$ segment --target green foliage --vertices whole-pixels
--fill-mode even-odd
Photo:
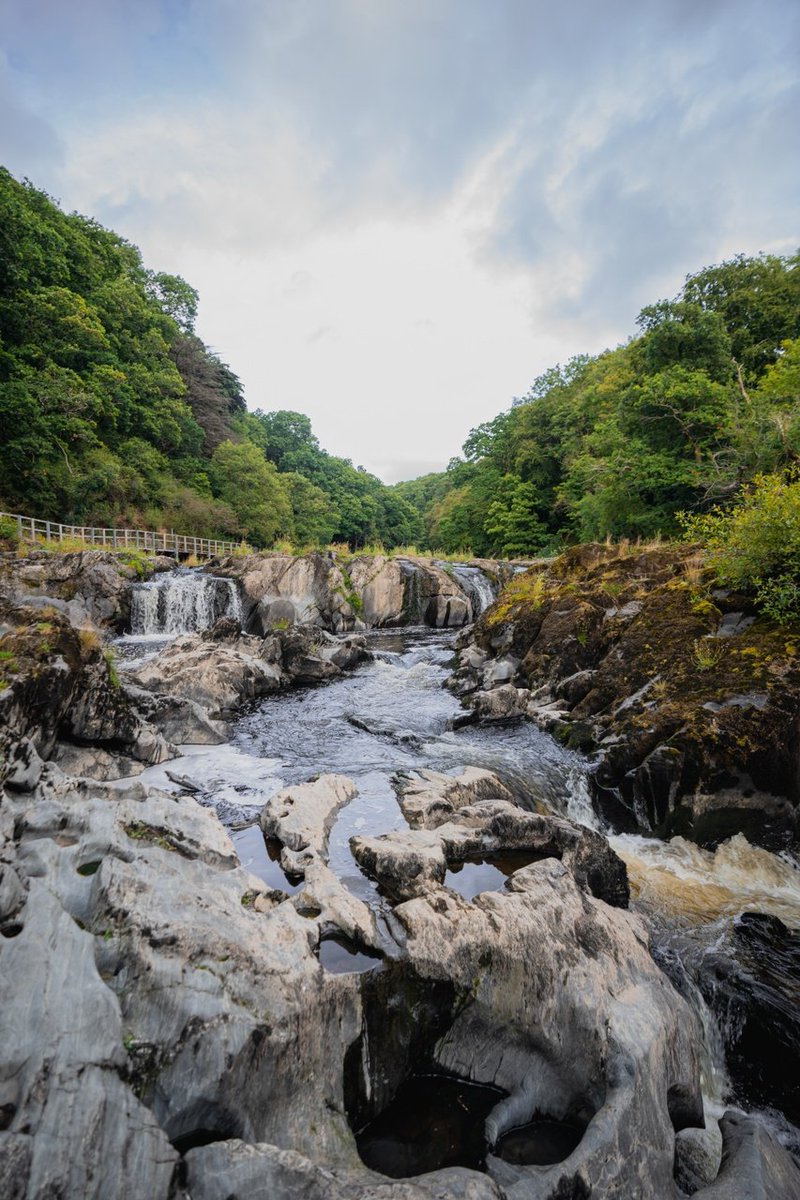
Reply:
[[[217,447],[210,462],[210,476],[215,493],[235,514],[246,537],[257,546],[270,546],[277,536],[287,534],[291,526],[292,512],[287,492],[275,467],[265,459],[258,447],[248,442],[234,443],[226,440]]]
[[[422,529],[414,506],[363,470],[322,450],[305,415],[292,412],[247,413],[239,378],[193,333],[199,295],[183,278],[145,269],[138,249],[90,219],[62,212],[48,196],[0,169],[0,506],[34,516],[82,524],[170,528],[198,536],[251,539],[267,546],[278,535],[291,535],[299,544],[321,544],[334,537],[354,547],[379,539],[389,546],[414,541]]]
[[[18,531],[16,522],[10,518],[0,517],[0,541],[8,544],[12,548],[16,547],[19,541]]]
[[[794,472],[788,479],[780,474],[758,476],[733,505],[725,509],[718,506],[704,514],[681,514],[681,521],[686,539],[700,542],[705,546],[709,563],[720,583],[753,592],[757,602],[764,612],[781,622],[800,617],[800,482]]]
[[[107,669],[109,684],[114,690],[118,690],[121,686],[120,678],[116,668],[116,664],[114,652],[108,648],[103,651],[103,657],[105,661]]]
[[[592,358],[583,355],[543,373],[510,409],[473,430],[464,443],[463,458],[452,460],[446,472],[396,486],[396,491],[417,508],[423,527],[420,545],[453,551],[468,543],[481,555],[525,556],[551,552],[570,541],[673,536],[678,511],[702,511],[726,501],[757,474],[775,472],[800,458],[800,257],[740,257],[690,276],[678,297],[645,307],[639,317],[640,335],[625,345]]]

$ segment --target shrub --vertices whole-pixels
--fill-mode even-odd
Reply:
[[[780,622],[800,617],[800,481],[796,474],[786,476],[775,474],[758,476],[729,509],[717,507],[704,514],[678,514],[687,540],[702,542],[705,547],[708,560],[719,582],[754,594],[757,604],[765,614]]]
[[[6,517],[0,517],[0,543],[6,543],[11,549],[15,548],[19,543],[19,538],[17,524],[13,519]]]

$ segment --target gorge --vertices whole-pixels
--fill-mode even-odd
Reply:
[[[8,556],[1,565],[3,784],[0,901],[2,1024],[0,1174],[4,1196],[201,1197],[639,1197],[798,1197],[796,1076],[800,887],[785,794],[776,819],[690,842],[693,828],[663,829],[616,821],[564,702],[579,703],[575,676],[575,655],[609,653],[664,585],[683,580],[681,555],[640,560],[600,551],[531,567],[370,557],[260,555],[212,563],[204,572],[160,561],[132,567],[110,553]],[[592,571],[600,569],[610,615],[589,623]],[[667,778],[658,801],[674,812],[699,794]],[[634,579],[642,608],[618,617],[628,601],[613,585]],[[548,589],[556,589],[555,631],[542,654]],[[771,671],[786,709],[794,680]],[[626,712],[621,709],[610,730],[626,737]],[[641,650],[628,656],[633,695]],[[726,822],[735,811],[722,778]]]

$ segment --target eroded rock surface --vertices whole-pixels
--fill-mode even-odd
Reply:
[[[0,592],[17,603],[40,604],[54,604],[78,626],[88,623],[122,632],[127,628],[130,617],[132,587],[136,582],[157,572],[171,570],[175,564],[173,558],[163,557],[148,558],[139,554],[129,554],[124,551],[85,550],[71,553],[33,551],[21,559],[15,554],[0,555]]]
[[[369,657],[363,637],[335,638],[319,629],[301,628],[279,631],[262,638],[242,633],[236,623],[224,618],[210,630],[177,638],[127,677],[135,686],[163,696],[179,697],[200,706],[212,720],[224,720],[247,702],[289,686],[321,683],[337,677]]]
[[[777,847],[797,838],[800,767],[800,630],[777,626],[753,613],[748,598],[714,590],[693,547],[669,547],[628,553],[613,546],[574,547],[550,566],[518,576],[478,621],[470,641],[463,646],[450,685],[479,718],[511,718],[523,714],[573,747],[597,754],[598,766],[593,782],[597,805],[618,828],[667,836],[681,833],[710,846],[739,831],[762,844]]]
[[[331,974],[315,957],[320,940],[333,928],[363,940],[371,934],[373,914],[332,876],[326,862],[326,833],[336,812],[354,792],[350,780],[326,776],[273,799],[262,818],[305,876],[302,889],[290,897],[243,870],[215,812],[135,783],[122,787],[69,779],[20,743],[7,761],[16,776],[0,802],[0,1178],[12,1200],[119,1200],[235,1197],[410,1200],[507,1200],[512,1197],[679,1200],[672,1176],[674,1129],[700,1122],[696,1019],[652,961],[642,921],[591,896],[563,859],[547,857],[513,873],[507,888],[466,901],[431,878],[429,888],[395,903],[386,918],[396,935],[394,956],[368,974]],[[420,1064],[500,1088],[504,1094],[486,1122],[489,1143],[537,1110],[579,1121],[584,1134],[567,1160],[547,1168],[515,1165],[490,1154],[485,1175],[457,1166],[408,1180],[389,1179],[361,1163],[354,1134]],[[431,820],[445,797],[459,820],[408,833],[452,850],[478,838],[518,837],[507,798],[475,798],[498,785],[474,774],[405,780],[421,820]],[[753,1200],[736,1180],[773,1182],[791,1200],[795,1166],[764,1133],[745,1126],[732,1137],[714,1197]],[[748,1173],[728,1165],[744,1154]],[[568,836],[554,827],[551,842]]]
[[[507,564],[477,562],[466,568],[453,568],[430,559],[392,558],[382,555],[362,555],[345,561],[330,553],[314,553],[298,557],[270,554],[225,559],[214,564],[214,572],[240,580],[249,627],[264,634],[282,624],[314,624],[333,631],[423,624],[439,628],[460,627],[475,618],[499,579],[511,575]],[[476,576],[481,580],[481,588],[475,587]]]

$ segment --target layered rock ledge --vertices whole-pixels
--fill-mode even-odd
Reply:
[[[682,833],[710,846],[741,830],[752,840],[776,847],[797,839],[800,768],[800,630],[794,626],[778,626],[755,613],[749,598],[712,587],[696,551],[686,546],[626,552],[610,546],[588,545],[570,550],[546,569],[519,575],[475,624],[450,683],[477,719],[529,718],[571,746],[596,755],[598,764],[593,780],[595,803],[617,828],[669,836]]]

